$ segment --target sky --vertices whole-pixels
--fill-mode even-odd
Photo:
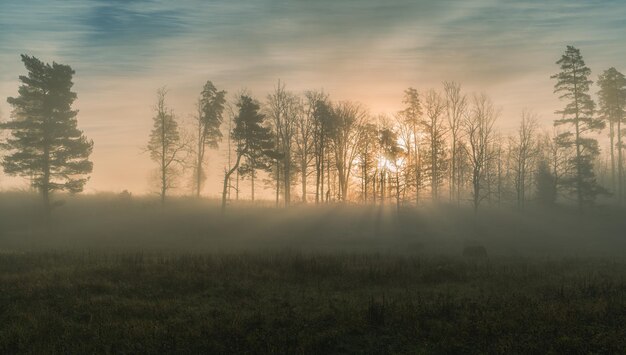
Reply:
[[[487,92],[501,110],[499,126],[505,134],[514,130],[523,109],[535,111],[544,127],[549,128],[562,104],[552,92],[554,83],[549,76],[559,71],[556,63],[568,44],[580,48],[593,78],[611,66],[626,72],[626,3],[622,0],[554,0],[548,1],[442,0],[438,1],[412,0],[237,0],[0,0],[0,118],[9,120],[11,109],[4,98],[17,95],[18,76],[26,73],[18,55],[23,53],[35,56],[46,62],[69,64],[77,72],[74,77],[79,126],[94,143],[94,170],[84,191],[92,192],[128,190],[135,193],[149,193],[156,190],[151,181],[154,165],[145,152],[157,88],[167,86],[168,103],[180,119],[189,121],[202,86],[208,80],[231,94],[245,88],[262,101],[280,79],[291,90],[323,89],[335,100],[351,100],[363,103],[372,114],[393,114],[401,109],[402,92],[408,87],[441,89],[443,80],[453,80],[462,84],[464,92]],[[208,179],[205,195],[217,195],[225,163],[224,152],[210,152]],[[0,188],[24,187],[23,180],[0,175]]]

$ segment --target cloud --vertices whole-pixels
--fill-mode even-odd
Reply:
[[[580,47],[595,77],[605,67],[616,66],[619,70],[626,55],[623,37],[626,32],[626,7],[621,0],[442,0],[438,1],[392,0],[176,0],[22,0],[2,2],[0,6],[0,97],[15,95],[18,75],[24,73],[18,54],[27,52],[47,61],[56,61],[71,65],[77,72],[75,78],[81,125],[95,141],[98,159],[105,159],[107,153],[127,160],[120,163],[135,170],[146,166],[129,160],[138,158],[121,152],[129,145],[142,146],[148,134],[154,88],[167,84],[170,88],[173,107],[183,116],[190,112],[203,83],[209,78],[232,93],[245,86],[261,99],[280,77],[293,91],[324,87],[334,98],[359,100],[371,107],[373,112],[397,110],[403,90],[410,85],[419,88],[438,87],[443,80],[458,80],[469,90],[485,90],[493,95],[496,102],[504,104],[503,119],[512,121],[523,107],[534,108],[549,124],[553,112],[561,105],[553,94],[549,76],[559,68],[554,64],[568,43]],[[96,163],[95,182],[103,180],[98,165],[112,168],[114,163]],[[6,117],[11,110],[1,99],[0,108]],[[137,179],[143,179],[146,172],[136,170]]]

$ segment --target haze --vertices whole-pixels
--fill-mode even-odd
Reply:
[[[154,166],[143,150],[148,140],[156,88],[166,85],[169,90],[169,103],[179,117],[188,118],[194,111],[194,104],[206,79],[231,95],[242,88],[248,88],[256,98],[264,99],[280,78],[292,92],[322,88],[336,100],[350,99],[364,103],[373,115],[381,112],[393,114],[400,109],[403,90],[410,86],[420,89],[440,87],[443,80],[454,80],[461,83],[466,91],[486,91],[503,110],[498,124],[505,133],[516,126],[523,108],[535,110],[543,124],[549,126],[561,105],[554,94],[549,76],[558,70],[554,63],[567,43],[582,48],[593,79],[605,68],[622,63],[626,55],[626,47],[618,45],[626,32],[626,9],[620,1],[348,1],[133,1],[3,1],[0,12],[0,97],[16,96],[18,84],[17,77],[25,72],[18,54],[24,53],[70,65],[76,70],[74,91],[78,92],[79,126],[95,143],[93,156],[94,170],[85,192],[129,190],[138,194],[154,191],[148,181]],[[217,195],[225,163],[223,150],[209,152],[207,195]],[[0,181],[1,188],[25,187],[23,180],[3,176]],[[10,107],[1,99],[0,110],[3,119],[9,119]]]

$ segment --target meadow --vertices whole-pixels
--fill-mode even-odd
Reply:
[[[445,205],[401,210],[375,206],[299,206],[276,209],[270,204],[232,204],[223,216],[216,201],[175,198],[162,207],[154,199],[112,195],[66,197],[47,225],[39,221],[37,197],[20,193],[3,193],[0,202],[0,353],[527,353],[623,353],[626,348],[626,224],[622,211],[606,207],[584,215],[567,208],[547,210],[532,207],[523,213],[504,207],[488,206],[475,218],[472,209]],[[470,244],[484,246],[489,257],[463,257],[463,249]]]

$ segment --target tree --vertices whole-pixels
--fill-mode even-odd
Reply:
[[[621,125],[626,119],[626,79],[624,75],[612,67],[606,70],[599,76],[598,83],[600,90],[598,93],[599,103],[599,112],[604,120],[609,121],[610,131],[610,143],[611,173],[613,189],[617,186],[617,198],[619,203],[622,203],[624,196],[623,158],[622,153],[623,149],[622,138],[623,133]],[[617,146],[617,173],[616,175],[614,149]],[[615,133],[617,133],[617,144],[615,141]]]
[[[160,190],[160,197],[161,203],[165,202],[167,192],[174,187],[179,174],[180,167],[184,167],[186,160],[186,153],[188,153],[188,147],[185,141],[181,137],[179,130],[178,123],[172,110],[168,108],[165,102],[167,91],[164,87],[157,89],[157,102],[154,108],[155,112],[153,119],[153,127],[147,147],[149,153],[152,160],[158,163],[158,170]]]
[[[371,177],[376,174],[375,169],[376,169],[379,137],[378,127],[374,124],[367,122],[362,129],[362,138],[358,153],[359,168],[361,180],[362,199],[364,203],[368,203],[368,189],[371,182]]]
[[[406,145],[408,146],[407,153],[410,158],[410,162],[409,166],[412,167],[414,177],[415,199],[416,205],[418,204],[420,191],[423,184],[422,162],[420,149],[422,133],[420,129],[422,122],[422,107],[418,92],[413,88],[408,88],[405,92],[403,102],[405,105],[405,109],[399,112],[399,115],[402,119],[402,124],[408,127],[407,131],[410,131],[411,140]]]
[[[431,193],[433,202],[438,201],[438,191],[445,174],[447,166],[445,144],[444,140],[446,131],[443,124],[443,115],[445,108],[445,102],[439,93],[432,89],[427,91],[424,97],[424,108],[426,117],[422,123],[429,143],[428,148],[427,161],[431,183]]]
[[[347,197],[348,186],[352,169],[358,150],[363,132],[362,128],[367,117],[367,113],[360,104],[345,101],[339,103],[334,107],[330,129],[330,139],[333,150],[339,183],[339,198],[345,202]]]
[[[564,182],[576,195],[578,206],[582,210],[584,206],[593,203],[596,196],[605,191],[597,184],[593,167],[593,160],[599,153],[597,140],[585,137],[585,133],[604,129],[604,122],[594,116],[595,105],[588,93],[592,81],[588,79],[591,71],[586,65],[579,50],[572,46],[567,46],[566,51],[556,63],[560,66],[561,71],[550,77],[557,80],[553,91],[560,94],[559,98],[567,101],[565,109],[555,112],[563,117],[554,121],[555,126],[566,125],[573,125],[574,132],[564,132],[561,141],[564,146],[571,145],[575,147],[576,155],[570,162],[575,170],[574,176],[568,178]]]
[[[225,172],[222,196],[222,213],[226,208],[227,194],[230,176],[239,169],[242,157],[252,155],[257,156],[261,153],[270,154],[273,144],[270,129],[264,126],[266,116],[258,112],[260,107],[258,102],[248,95],[243,94],[238,98],[237,106],[239,111],[237,116],[234,117],[234,127],[230,134],[234,142],[236,142],[236,157],[234,165],[229,167]]]
[[[49,65],[32,56],[22,55],[22,60],[28,72],[27,76],[20,76],[21,85],[18,90],[19,97],[10,97],[6,100],[13,108],[11,121],[1,124],[1,128],[10,130],[11,135],[2,146],[10,153],[3,158],[2,164],[5,172],[13,176],[17,175],[32,178],[32,184],[42,195],[45,216],[49,216],[51,209],[50,195],[56,191],[68,191],[73,194],[82,191],[89,178],[84,176],[92,172],[93,165],[89,158],[93,148],[93,141],[87,139],[77,127],[77,111],[71,108],[78,95],[71,90],[73,85],[72,78],[75,73],[71,66],[55,63]]]
[[[197,146],[195,168],[195,193],[198,198],[205,178],[203,167],[206,147],[216,149],[222,137],[220,127],[221,123],[222,125],[226,91],[218,91],[211,81],[207,81],[202,90],[198,104],[198,113],[196,118],[197,124]]]
[[[538,154],[538,144],[535,136],[537,128],[537,121],[536,116],[528,111],[523,111],[520,125],[518,129],[516,137],[512,137],[510,141],[512,163],[512,168],[514,175],[513,179],[516,195],[517,207],[523,211],[525,204],[529,177],[533,175],[532,167]],[[547,163],[545,167],[547,170]]]
[[[494,140],[494,124],[499,114],[494,107],[492,101],[484,94],[473,96],[471,113],[466,117],[463,123],[463,127],[467,138],[467,145],[466,149],[469,161],[471,172],[472,196],[472,202],[475,212],[477,212],[481,201],[486,197],[482,189],[485,183],[485,173],[489,165],[494,158],[494,152],[491,148]]]
[[[446,113],[451,139],[450,181],[450,201],[456,193],[457,199],[457,204],[460,203],[460,197],[457,178],[459,161],[458,162],[457,147],[460,139],[461,127],[463,118],[467,113],[467,99],[465,95],[461,93],[461,86],[454,82],[444,82],[444,86],[446,105]]]
[[[280,183],[280,172],[283,171],[284,201],[286,206],[290,205],[291,197],[291,180],[293,176],[292,163],[292,147],[296,130],[296,125],[297,119],[302,109],[299,98],[292,93],[285,90],[285,85],[279,81],[273,93],[268,96],[267,110],[268,114],[272,120],[275,132],[275,139],[277,155],[276,166],[276,179],[277,198],[276,202],[278,205],[278,194]]]
[[[315,161],[316,179],[316,188],[315,199],[316,203],[320,203],[320,195],[322,196],[321,200],[324,201],[324,168],[328,166],[329,164],[326,158],[327,154],[327,148],[329,145],[329,137],[330,124],[332,117],[332,108],[327,95],[321,93],[315,104],[315,108],[313,114],[313,140]]]
[[[393,173],[395,191],[396,207],[399,211],[400,206],[401,186],[400,177],[402,166],[401,160],[403,159],[404,151],[398,144],[398,134],[390,127],[383,127],[379,132],[379,143],[382,155],[381,158],[385,161],[381,165],[385,168],[385,173]]]
[[[535,178],[536,182],[536,189],[537,201],[542,205],[550,207],[554,205],[557,197],[557,191],[555,181],[556,178],[553,174],[550,168],[548,161],[542,159],[539,161],[537,169]]]
[[[315,117],[317,106],[319,101],[324,99],[324,93],[315,91],[307,91],[305,94],[305,102],[304,107],[296,122],[296,128],[295,141],[296,155],[298,159],[301,178],[302,202],[307,203],[307,181],[310,174],[309,168],[312,164],[314,159],[315,143],[314,139],[315,133]]]

